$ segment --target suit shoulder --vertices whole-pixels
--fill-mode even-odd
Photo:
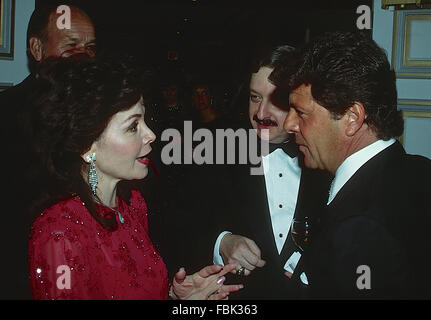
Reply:
[[[403,180],[413,186],[417,186],[425,184],[426,186],[431,178],[431,160],[423,156],[417,155],[406,154],[400,162],[400,166],[397,169],[399,175],[403,177]]]
[[[430,159],[423,156],[419,155],[406,154],[404,158],[403,159],[406,164],[410,166],[419,166],[420,169],[426,169],[431,171],[431,161]]]
[[[23,91],[30,90],[32,86],[34,79],[30,76],[28,77],[18,84],[11,87],[1,92],[0,93],[0,99],[6,99],[14,97],[19,97],[19,96]]]

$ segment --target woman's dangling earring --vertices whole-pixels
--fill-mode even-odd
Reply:
[[[92,155],[87,155],[86,158],[86,160],[90,165],[88,177],[88,181],[92,190],[94,196],[95,194],[96,196],[96,190],[98,183],[98,177],[95,165],[96,158],[96,154],[94,153],[90,154]]]

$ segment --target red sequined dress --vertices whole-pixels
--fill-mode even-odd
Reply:
[[[30,282],[33,298],[39,299],[168,299],[168,277],[165,265],[151,241],[148,234],[147,206],[139,192],[133,190],[129,204],[118,197],[118,205],[116,209],[120,211],[124,219],[123,225],[119,220],[117,215],[118,229],[112,232],[105,229],[93,218],[78,196],[60,202],[47,209],[35,219],[32,228],[29,243],[29,256]],[[104,213],[113,212],[108,208],[99,205],[99,210]]]

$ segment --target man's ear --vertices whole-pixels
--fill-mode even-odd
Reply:
[[[42,40],[36,37],[31,37],[29,40],[29,48],[31,53],[35,60],[39,62],[42,60],[43,56],[43,45]]]
[[[359,102],[355,102],[352,106],[348,108],[346,113],[345,115],[347,124],[345,130],[346,135],[351,137],[352,136],[356,134],[361,128],[364,124],[364,122],[367,116],[363,104]]]

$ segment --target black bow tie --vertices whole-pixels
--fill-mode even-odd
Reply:
[[[283,150],[289,157],[293,158],[298,156],[299,152],[299,150],[297,144],[293,141],[287,141],[283,143],[273,144],[275,143],[269,143],[269,153],[271,153],[277,149],[279,148]]]

